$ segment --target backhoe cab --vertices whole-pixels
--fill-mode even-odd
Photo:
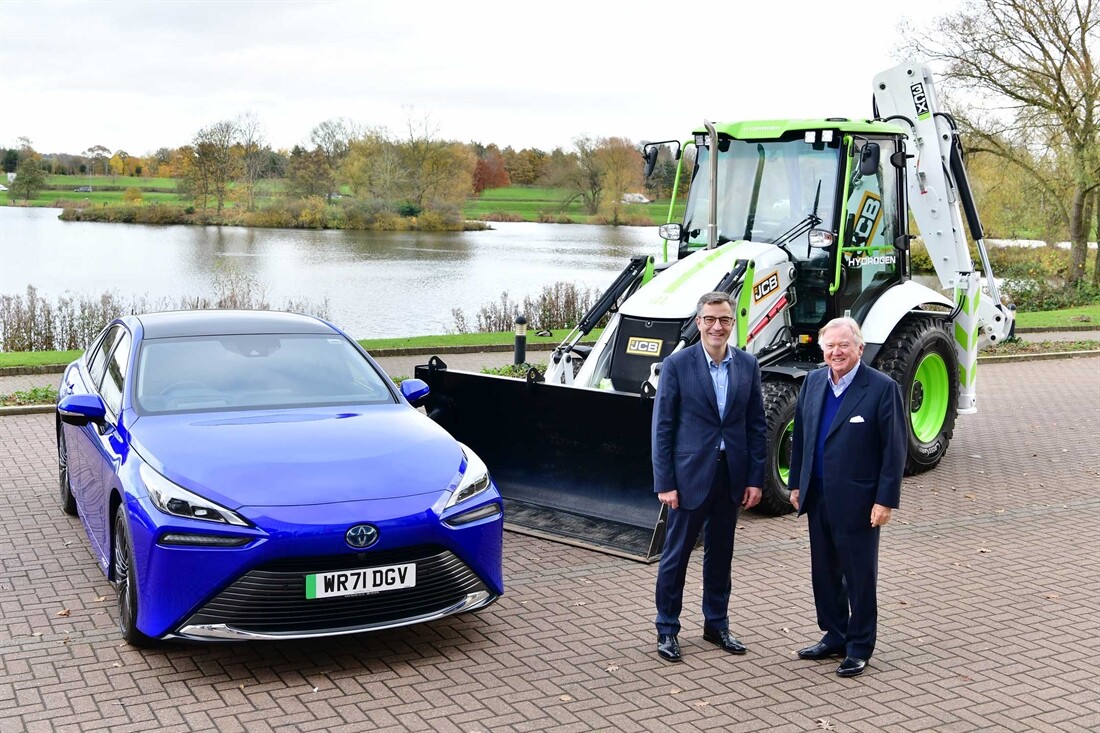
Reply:
[[[919,472],[936,466],[948,448],[957,413],[976,410],[976,356],[979,345],[1011,334],[1013,312],[1001,304],[989,266],[952,119],[938,110],[932,80],[924,66],[908,63],[874,77],[876,120],[780,120],[702,125],[684,145],[695,147],[694,164],[688,169],[679,142],[672,142],[678,162],[677,179],[691,178],[684,219],[661,226],[661,257],[635,256],[596,305],[555,350],[545,374],[531,373],[525,382],[452,371],[436,358],[415,372],[431,386],[430,414],[486,460],[506,501],[506,523],[510,528],[649,561],[659,556],[664,518],[652,492],[649,425],[663,358],[699,339],[693,320],[698,296],[713,289],[731,293],[737,306],[732,344],[755,355],[761,364],[769,431],[767,479],[760,510],[774,515],[790,511],[787,471],[795,403],[803,375],[822,364],[817,332],[830,318],[848,314],[861,323],[866,343],[863,359],[898,380],[911,416],[907,471]],[[940,277],[941,292],[910,280],[908,213],[913,214]],[[977,243],[991,296],[981,293],[981,273],[971,263],[960,206]],[[582,347],[580,341],[606,315],[609,322],[594,346]],[[652,171],[660,142],[645,148],[646,172]]]

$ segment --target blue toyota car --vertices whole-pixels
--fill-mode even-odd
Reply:
[[[117,591],[119,628],[126,641],[139,645],[162,639],[216,640],[293,639],[353,633],[423,622],[488,606],[503,593],[502,548],[503,502],[482,460],[415,408],[429,392],[422,380],[404,380],[399,390],[357,342],[321,319],[288,313],[219,310],[172,312],[123,317],[111,323],[80,359],[68,366],[59,388],[57,439],[61,507],[81,520],[99,564]]]

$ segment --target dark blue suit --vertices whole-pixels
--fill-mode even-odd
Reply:
[[[893,379],[865,364],[860,364],[825,435],[820,481],[812,476],[820,423],[830,379],[828,366],[809,373],[798,397],[793,436],[789,484],[792,489],[800,489],[799,514],[808,513],[813,587],[819,627],[825,632],[822,642],[832,649],[846,650],[847,656],[868,660],[875,647],[877,624],[877,580],[879,528],[870,525],[873,504],[898,508],[907,447],[907,431],[900,389]]]
[[[719,413],[715,389],[707,366],[708,358],[702,345],[698,343],[666,358],[662,364],[652,426],[652,453],[655,493],[678,490],[679,509],[670,509],[656,587],[657,633],[678,635],[686,567],[700,531],[705,524],[702,607],[706,629],[727,630],[734,529],[745,486],[763,486],[766,449],[766,428],[759,367],[755,357],[733,348],[724,414]],[[724,456],[718,451],[724,440]]]

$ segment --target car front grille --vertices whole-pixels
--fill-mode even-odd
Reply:
[[[449,609],[474,592],[492,593],[470,568],[453,553],[437,546],[423,546],[393,551],[351,554],[318,558],[305,558],[269,563],[250,571],[216,596],[182,624],[182,628],[225,625],[247,634],[272,635],[302,635],[328,633],[342,629],[382,627]],[[305,579],[308,574],[416,562],[416,587],[391,590],[366,595],[313,599],[306,599]]]

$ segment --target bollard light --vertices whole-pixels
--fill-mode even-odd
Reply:
[[[527,319],[521,314],[515,318],[515,335],[514,358],[514,364],[518,365],[526,362],[526,337]]]

